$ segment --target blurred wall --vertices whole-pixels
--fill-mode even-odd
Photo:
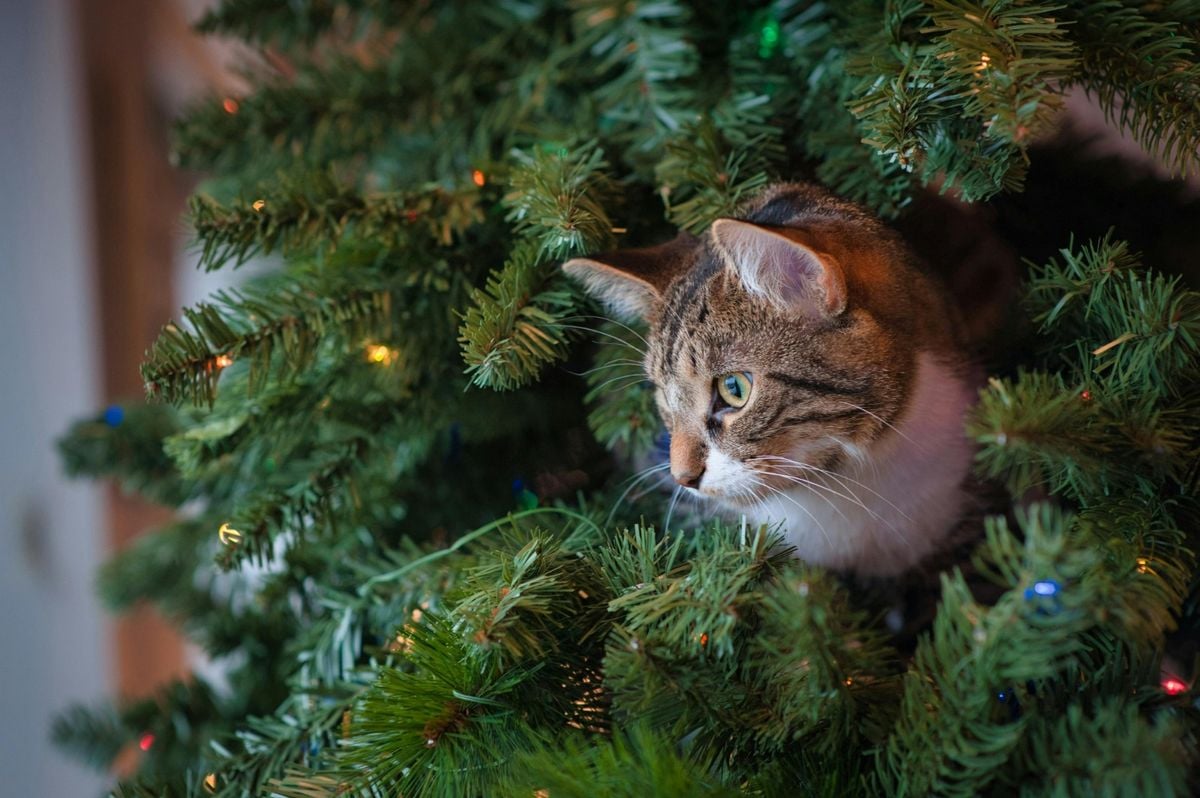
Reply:
[[[63,479],[52,443],[73,417],[95,411],[99,402],[97,325],[94,313],[87,184],[76,39],[69,0],[0,0],[0,249],[0,705],[0,794],[33,798],[69,798],[99,795],[109,779],[86,771],[49,746],[48,725],[54,713],[73,700],[95,701],[110,691],[108,625],[93,595],[92,584],[104,547],[102,495],[97,487]]]

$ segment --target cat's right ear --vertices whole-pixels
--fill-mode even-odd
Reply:
[[[646,320],[656,312],[668,287],[673,280],[692,266],[698,246],[698,238],[682,231],[675,239],[652,247],[617,250],[569,260],[561,266],[569,276],[581,282],[589,294],[605,303],[615,314],[627,320]]]

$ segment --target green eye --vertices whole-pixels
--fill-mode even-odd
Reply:
[[[729,407],[740,408],[746,405],[752,389],[752,380],[750,374],[745,372],[735,372],[716,377],[716,388],[719,396]]]

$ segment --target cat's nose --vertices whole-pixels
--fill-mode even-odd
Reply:
[[[672,475],[677,483],[682,486],[695,489],[698,488],[705,469],[702,465],[698,470],[682,472],[679,473],[672,471]]]

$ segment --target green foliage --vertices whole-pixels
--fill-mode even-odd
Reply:
[[[1134,5],[1112,0],[1101,2],[1072,2],[1065,8],[1078,42],[1083,67],[1074,80],[1096,96],[1110,118],[1171,167],[1180,172],[1195,171],[1200,164],[1198,125],[1200,121],[1200,67],[1196,60],[1200,52],[1200,39],[1196,25],[1200,13],[1186,3],[1167,3],[1158,15],[1153,4]]]
[[[1020,186],[1025,170],[1024,148],[1031,136],[1046,128],[1057,105],[1057,84],[1074,74],[1077,59],[1052,6],[995,0],[979,3],[935,1],[926,4],[898,3],[883,32],[873,34],[889,62],[885,65],[873,50],[852,60],[848,68],[873,83],[851,108],[862,123],[866,141],[907,169],[918,171],[926,183],[937,179],[946,188],[954,187],[968,200],[982,199]]]
[[[664,135],[674,132],[692,115],[695,104],[694,86],[689,79],[697,73],[698,53],[687,35],[691,14],[685,4],[671,0],[632,4],[611,0],[582,0],[573,7],[575,31],[586,44],[597,69],[591,82],[599,129],[619,142],[632,142],[628,149],[631,159],[640,159],[657,155]]]
[[[484,290],[474,290],[459,333],[467,372],[476,386],[508,390],[535,380],[545,365],[566,357],[567,327],[577,303],[557,267],[565,257],[599,248],[612,241],[612,226],[604,207],[612,192],[603,171],[607,164],[595,142],[584,144],[569,154],[565,148],[519,155],[521,165],[511,176],[512,190],[507,197],[508,218],[523,238],[514,248],[503,268],[491,275]]]
[[[189,206],[191,223],[202,246],[198,265],[208,270],[240,265],[253,257],[271,253],[317,255],[335,248],[344,237],[374,242],[387,250],[420,245],[430,238],[446,245],[481,220],[479,192],[473,186],[452,192],[436,188],[412,193],[391,192],[362,195],[348,186],[340,185],[329,173],[317,172],[297,177],[286,177],[251,194],[253,198],[227,206],[204,194],[193,195]]]
[[[182,504],[192,489],[180,479],[170,459],[163,451],[162,441],[180,430],[185,416],[172,406],[131,404],[112,405],[113,412],[119,413],[119,421],[114,425],[105,420],[105,413],[77,421],[57,444],[65,471],[71,476],[110,477],[117,478],[127,490],[138,492],[156,501],[170,505]]]
[[[1179,280],[1143,272],[1125,244],[1106,238],[1098,243],[1062,250],[1061,257],[1034,271],[1027,302],[1034,319],[1042,323],[1044,346],[1059,374],[1025,373],[1015,383],[992,379],[968,429],[983,446],[978,456],[987,474],[1004,477],[1015,493],[1039,484],[1088,506],[1111,495],[1113,490],[1134,490],[1146,496],[1157,496],[1166,486],[1182,482],[1200,452],[1194,386],[1200,375],[1200,349],[1196,348],[1200,324],[1200,295],[1183,287]]]
[[[360,32],[373,22],[386,24],[395,18],[394,5],[383,0],[303,0],[281,4],[272,0],[227,0],[206,13],[195,25],[200,32],[235,36],[248,41],[284,46],[311,44],[317,37],[349,22],[355,30]]]
[[[211,301],[183,311],[188,326],[168,324],[148,353],[142,372],[150,394],[174,401],[189,400],[196,404],[213,403],[222,370],[238,361],[247,362],[247,389],[253,392],[266,381],[267,374],[284,379],[309,369],[320,347],[339,343],[343,349],[368,339],[387,338],[392,329],[391,294],[377,278],[348,270],[293,272],[288,279],[269,280],[250,288],[219,291]]]
[[[269,787],[276,786],[272,780],[296,760],[297,752],[303,752],[300,761],[309,768],[316,769],[328,760],[331,752],[345,733],[346,720],[356,699],[364,692],[365,686],[339,685],[318,693],[307,693],[299,689],[283,703],[274,715],[267,717],[249,717],[238,732],[236,742],[229,745],[214,743],[211,750],[218,758],[220,770],[215,779],[217,786],[214,794],[226,798],[260,795]]]
[[[656,174],[667,209],[668,218],[681,229],[698,235],[720,216],[733,216],[744,202],[767,185],[770,169],[768,146],[773,139],[767,132],[756,136],[736,147],[730,147],[711,121],[685,127],[679,136],[666,143],[666,157],[656,166]]]
[[[115,761],[122,748],[133,741],[129,731],[123,727],[116,711],[110,707],[91,708],[75,705],[55,719],[51,731],[51,737],[55,744],[72,754],[75,758],[96,769],[105,769]]]
[[[977,456],[987,477],[1004,477],[1011,493],[1018,495],[1035,486],[1046,485],[1053,493],[1077,496],[1102,494],[1105,489],[1102,472],[1107,470],[1111,442],[1110,431],[1099,416],[1098,406],[1083,399],[1082,390],[1068,388],[1060,375],[1022,374],[1015,383],[993,379],[976,409],[969,431],[984,448]]]
[[[1046,332],[1061,330],[1062,338],[1074,338],[1080,347],[1095,347],[1091,352],[1091,370],[1108,393],[1115,391],[1157,402],[1179,397],[1194,381],[1200,345],[1200,293],[1183,288],[1180,278],[1144,273],[1138,260],[1123,242],[1113,242],[1110,236],[1101,241],[1081,247],[1079,254],[1063,249],[1064,264],[1053,260],[1033,274],[1035,288],[1031,292],[1031,307]],[[1046,300],[1054,300],[1054,305],[1047,309]]]
[[[348,719],[349,737],[343,761],[357,772],[353,780],[407,795],[479,795],[488,793],[488,785],[497,780],[497,771],[508,768],[510,757],[538,739],[537,733],[520,719],[519,706],[512,701],[513,691],[537,669],[519,668],[501,671],[483,666],[447,624],[431,615],[409,630],[411,648],[406,658],[412,669],[382,668],[374,685],[355,706]],[[379,750],[389,751],[388,757],[380,762]]]
[[[643,375],[644,330],[601,319],[559,270],[564,258],[701,231],[773,180],[813,177],[889,218],[905,212],[922,183],[976,201],[1023,186],[1034,138],[1051,128],[1064,89],[1082,85],[1124,129],[1178,170],[1196,165],[1199,8],[1192,0],[1152,3],[993,0],[630,2],[610,0],[395,3],[378,0],[223,0],[203,16],[202,30],[245,38],[269,55],[244,96],[209,98],[176,124],[178,162],[214,173],[190,208],[202,268],[216,269],[272,254],[276,271],[188,310],[151,348],[143,372],[153,397],[194,407],[134,404],[78,422],[59,445],[71,474],[109,476],[182,514],[119,555],[99,575],[100,594],[117,611],[153,602],[224,668],[228,689],[176,682],[149,701],[68,711],[53,730],[62,746],[102,768],[147,732],[156,736],[120,796],[218,796],[666,795],[1185,794],[1197,751],[1195,713],[1157,687],[1172,630],[1194,630],[1200,439],[1200,302],[1184,282],[1147,269],[1117,235],[1066,249],[1033,270],[1023,309],[1038,327],[1036,341],[988,384],[969,422],[981,473],[1049,503],[1019,514],[1019,529],[993,518],[973,569],[941,573],[939,611],[912,651],[883,622],[896,596],[793,561],[772,530],[724,521],[652,487],[667,465],[653,391]],[[988,601],[970,576],[989,576],[1000,598]],[[639,514],[673,525],[657,532]]]
[[[514,230],[539,244],[539,254],[557,261],[592,250],[603,248],[611,243],[613,231],[605,205],[611,203],[613,191],[605,170],[609,167],[597,142],[587,142],[571,148],[539,149],[530,154],[515,151],[519,165],[510,178],[511,189],[505,200],[509,210],[507,220],[514,223]]]
[[[521,756],[509,786],[498,794],[515,798],[542,793],[569,798],[587,798],[598,795],[620,798],[637,798],[651,795],[666,798],[721,798],[743,794],[733,786],[707,780],[704,775],[713,771],[712,763],[696,762],[677,753],[671,736],[656,734],[641,727],[635,727],[626,732],[617,734],[609,741],[598,744],[581,737],[570,737],[559,746],[538,748]]]
[[[862,611],[852,606],[847,591],[828,574],[811,568],[798,568],[764,592],[762,612],[763,628],[751,644],[751,659],[760,670],[757,680],[771,710],[757,729],[762,746],[778,750],[797,742],[826,761],[836,759],[847,745],[877,744],[885,738],[894,719],[898,667],[897,656],[886,637]]]
[[[943,576],[942,602],[931,634],[919,644],[912,668],[906,673],[898,726],[881,755],[879,776],[888,794],[978,795],[1004,775],[1004,770],[1031,724],[1036,724],[1047,703],[1037,688],[1067,674],[1084,683],[1090,680],[1085,643],[1088,629],[1101,621],[1113,623],[1095,586],[1095,570],[1104,571],[1091,535],[1081,532],[1072,519],[1044,505],[1033,509],[1021,519],[1023,542],[1013,535],[1001,518],[989,523],[987,543],[981,552],[985,567],[1007,591],[991,608],[975,603],[961,575]],[[1187,759],[1184,749],[1158,750],[1166,761],[1152,780],[1168,779],[1178,783]],[[1128,769],[1109,773],[1108,789],[1126,792],[1144,783],[1142,773]],[[1055,742],[1064,759],[1088,759],[1087,742],[1080,733]],[[1058,716],[1061,724],[1081,724],[1077,705],[1075,715]],[[1047,757],[1035,742],[1024,748],[1028,756]],[[1118,619],[1140,621],[1137,617],[1116,613]]]
[[[1179,723],[1164,717],[1149,722],[1132,704],[1113,698],[1103,701],[1090,712],[1078,705],[1068,707],[1066,714],[1053,721],[1034,724],[1028,731],[1029,740],[1024,750],[1028,759],[1021,770],[1036,775],[1020,787],[1023,795],[1067,796],[1078,795],[1113,796],[1182,795],[1188,793],[1187,757]]]
[[[503,268],[491,275],[484,289],[472,291],[472,305],[465,313],[460,334],[464,361],[468,364],[467,372],[475,386],[505,390],[519,387],[535,379],[545,365],[565,358],[568,336],[566,324],[575,308],[575,297],[557,268],[559,264],[544,259],[538,252],[538,245],[530,239],[516,248]]]

